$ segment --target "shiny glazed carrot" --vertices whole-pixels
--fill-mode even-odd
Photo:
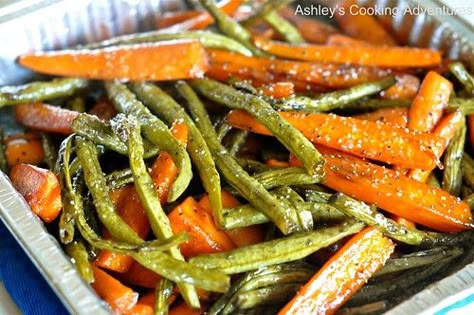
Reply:
[[[272,83],[261,86],[257,89],[264,95],[276,99],[286,98],[292,96],[295,92],[295,88],[294,83],[290,82],[279,82],[275,83]]]
[[[394,126],[406,127],[408,122],[408,108],[404,107],[393,107],[391,108],[383,108],[370,112],[353,116],[352,117],[363,120],[375,121],[379,121],[381,122],[390,124]]]
[[[284,58],[316,62],[322,62],[368,66],[399,68],[402,67],[430,67],[439,65],[441,62],[441,55],[439,51],[428,49],[404,47],[357,46],[334,46],[301,44],[297,45],[255,37],[253,42],[256,46],[264,51],[280,57]]]
[[[397,82],[392,86],[386,90],[380,93],[381,98],[385,99],[396,100],[413,100],[415,97],[420,87],[420,80],[416,76],[409,74],[404,74],[396,76]]]
[[[138,263],[134,261],[126,272],[119,275],[118,277],[122,282],[137,286],[144,288],[148,288],[152,289],[155,288],[158,282],[161,278],[159,275],[148,269],[144,267]]]
[[[17,191],[23,196],[33,212],[41,218],[44,222],[48,223],[54,220],[59,214],[62,207],[61,194],[59,182],[55,174],[51,171],[27,164],[17,164],[10,170],[10,180]]]
[[[354,236],[325,263],[319,270],[285,307],[279,313],[279,315],[300,314],[333,314],[354,294],[362,287],[375,272],[383,266],[390,256],[393,251],[395,246],[390,239],[384,237],[382,233],[373,228],[369,227],[360,232]]]
[[[23,66],[36,72],[53,75],[79,77],[104,80],[120,79],[125,80],[145,80],[156,81],[186,79],[202,77],[208,68],[207,58],[204,49],[198,40],[177,40],[175,41],[166,41],[155,43],[128,45],[91,50],[87,49],[79,50],[69,50],[46,52],[35,52],[20,56],[18,62]]]
[[[5,137],[5,153],[6,157],[9,167],[12,167],[16,165],[21,163],[26,164],[39,165],[43,161],[44,155],[44,150],[42,145],[41,140],[38,134],[30,133],[17,135]]]

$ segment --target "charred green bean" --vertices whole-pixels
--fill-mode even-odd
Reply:
[[[89,254],[83,242],[79,241],[75,241],[68,244],[64,247],[65,251],[72,260],[79,274],[85,282],[90,283],[94,282],[94,276],[90,261],[89,260]]]
[[[458,129],[451,140],[448,146],[444,155],[444,169],[442,182],[441,186],[443,190],[447,191],[453,195],[458,196],[460,193],[462,182],[462,173],[461,166],[463,155],[466,135],[467,129],[464,118]]]

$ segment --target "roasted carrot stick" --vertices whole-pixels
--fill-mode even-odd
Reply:
[[[384,108],[380,109],[367,113],[352,116],[358,119],[373,121],[378,121],[396,126],[402,127],[406,127],[408,122],[408,108],[404,107],[395,107],[391,108]]]
[[[89,112],[89,114],[95,115],[96,116],[104,120],[109,120],[113,118],[117,113],[117,112],[112,104],[109,100],[105,99],[101,99],[93,106]]]
[[[113,311],[119,313],[124,313],[134,307],[137,302],[138,298],[138,294],[131,289],[127,287],[122,284],[117,280],[96,266],[92,265],[94,273],[94,281],[91,285],[100,297],[109,304]]]
[[[179,23],[181,23],[188,20],[204,14],[204,12],[199,10],[188,10],[186,11],[166,12],[161,15],[157,18],[156,25],[158,29],[169,27]]]
[[[279,313],[279,315],[300,314],[333,314],[354,294],[362,287],[375,272],[383,266],[390,256],[393,251],[395,246],[390,239],[384,237],[382,233],[373,228],[369,227],[360,232],[354,236],[326,262],[322,268],[309,280],[297,294]]]
[[[351,153],[355,155],[397,165],[405,165],[405,167],[414,168],[430,169],[436,167],[437,159],[429,147],[439,146],[441,141],[438,137],[426,134],[414,134],[404,129],[391,126],[380,122],[364,121],[355,118],[338,116],[333,114],[309,114],[298,112],[280,112],[280,115],[312,142]],[[269,131],[260,124],[247,112],[233,109],[227,116],[227,121],[234,127],[239,128],[266,135],[271,135]]]
[[[15,116],[17,121],[30,128],[48,132],[51,132],[64,134],[68,134],[72,133],[71,126],[72,121],[80,114],[78,112],[38,102],[39,103],[35,103],[20,105],[15,107]]]
[[[138,263],[134,261],[130,267],[126,272],[119,275],[119,278],[122,282],[127,283],[132,285],[151,289],[155,288],[158,282],[161,278],[159,275],[148,269],[147,269]]]
[[[304,17],[298,14],[295,14],[295,10],[287,7],[279,11],[279,14],[292,23],[299,31],[302,36],[307,42],[312,43],[325,43],[330,36],[339,33],[337,29],[330,25],[317,20],[313,18]]]
[[[54,75],[79,77],[106,80],[118,79],[139,80],[150,80],[155,81],[185,79],[201,77],[209,67],[204,49],[198,40],[177,40],[154,43],[119,46],[110,48],[90,50],[86,49],[80,50],[69,50],[49,52],[37,52],[23,55],[17,60],[21,65],[36,72]]]
[[[11,170],[10,175],[10,179],[13,185],[16,189],[25,199],[33,212],[41,218],[44,222],[48,223],[54,220],[59,214],[62,207],[61,195],[59,182],[55,174],[51,171],[27,164],[16,164]]]
[[[275,83],[272,83],[259,87],[259,92],[260,92],[266,96],[271,97],[277,99],[286,98],[292,96],[295,92],[294,88],[294,84],[291,82],[279,82]]]
[[[204,314],[204,310],[201,306],[201,309],[197,310],[194,310],[190,308],[183,302],[182,302],[172,307],[169,312],[169,315],[200,315]]]
[[[125,313],[127,315],[153,315],[154,313],[153,308],[148,305],[138,303]]]
[[[154,309],[155,303],[156,294],[155,290],[154,290],[142,295],[138,301],[138,304],[147,305]],[[171,304],[175,301],[179,293],[176,291],[178,291],[176,286],[176,290],[169,296],[168,303]],[[199,295],[199,291],[198,289],[198,293]]]
[[[396,77],[397,82],[391,87],[386,90],[381,92],[380,95],[383,99],[400,100],[413,100],[418,92],[420,85],[420,80],[416,76],[408,74],[404,74]]]
[[[386,211],[414,222],[442,232],[457,232],[473,228],[469,206],[458,198],[451,195],[445,191],[406,177],[397,172],[344,153],[318,146],[318,150],[323,153],[326,161],[325,167],[326,175],[324,185],[362,201],[375,204]],[[300,165],[298,161],[292,156],[289,161],[293,165]]]
[[[335,12],[335,18],[342,30],[350,36],[378,45],[395,46],[396,42],[393,38],[382,26],[376,19],[375,17],[365,14],[362,15],[356,0],[340,0],[337,4],[338,8]]]
[[[473,148],[474,150],[474,115],[468,115],[467,120],[468,125],[469,129],[469,138],[471,146],[471,148]]]
[[[233,229],[225,231],[226,233],[237,247],[240,247],[258,243],[264,241],[264,229],[259,225],[255,225],[246,227]],[[240,202],[236,198],[226,191],[222,190],[221,194],[222,198],[222,203],[223,207],[228,208],[233,208],[239,206]],[[208,213],[212,215],[212,207],[208,195],[204,195],[198,202],[201,207]]]
[[[188,197],[177,207],[171,211],[168,215],[173,233],[186,232],[191,235],[191,239],[179,246],[184,257],[192,257],[199,254],[221,252],[235,248],[235,245],[225,232],[218,230],[211,215],[206,212],[192,197]]]
[[[324,87],[331,87],[336,88],[352,86],[356,84],[378,79],[388,75],[391,71],[370,67],[363,67],[359,66],[351,67],[327,63],[320,63],[286,60],[269,58],[249,57],[226,51],[208,49],[211,66],[206,75],[213,77],[220,80],[226,80],[231,75],[247,79],[257,79],[264,82],[275,82],[275,76],[283,76],[283,80],[296,80],[320,85]]]
[[[160,197],[160,201],[163,205],[166,203],[169,191],[177,176],[179,172],[178,168],[175,165],[169,153],[163,151],[158,157],[153,164],[151,171],[151,176],[157,192]],[[188,130],[187,125],[181,122],[177,122],[172,125],[171,131],[175,138],[180,141],[184,145],[186,145],[188,137]]]
[[[365,41],[353,38],[345,35],[340,34],[337,34],[330,36],[327,41],[326,44],[330,46],[347,46],[352,47],[363,46],[367,46],[371,45],[371,44]]]
[[[463,119],[463,116],[461,112],[454,112],[445,116],[447,117],[442,118],[438,125],[435,128],[432,133],[433,134],[443,139],[443,143],[441,147],[435,149],[434,152],[439,159],[444,152],[459,126]],[[421,182],[426,182],[431,172],[427,170],[413,169],[408,172],[407,177],[417,180]]]
[[[286,161],[283,161],[271,158],[265,161],[265,165],[266,164],[273,167],[288,167],[289,165],[290,164]]]
[[[41,140],[38,134],[28,133],[18,135],[5,137],[5,153],[9,167],[12,167],[18,164],[24,163],[25,164],[39,165],[43,161],[44,157],[44,150],[42,145]]]
[[[435,127],[442,115],[443,111],[446,107],[453,89],[452,83],[435,72],[430,71],[423,80],[420,89],[413,102],[409,112],[408,129],[424,132],[430,132]]]
[[[296,45],[255,37],[254,44],[259,48],[266,52],[270,53],[279,57],[306,61],[335,63],[344,64],[348,63],[356,65],[398,68],[405,67],[431,67],[441,64],[441,55],[439,51],[429,49],[402,47],[357,46],[337,46],[315,45],[304,44]]]

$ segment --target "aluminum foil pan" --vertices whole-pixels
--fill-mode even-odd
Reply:
[[[25,0],[15,1],[7,1],[0,2],[4,6],[0,8],[0,85],[24,83],[32,77],[31,73],[20,68],[14,63],[18,54],[37,49],[57,49],[84,43],[99,41],[113,36],[154,29],[156,20],[162,12],[184,9],[186,1],[182,0]],[[12,187],[7,177],[0,172],[0,217],[67,308],[72,314],[109,314],[110,310],[80,278],[69,259],[64,253],[55,238],[48,233],[38,218],[32,214],[25,201]],[[380,17],[384,23],[391,27],[398,40],[403,43],[415,46],[436,48],[441,50],[451,58],[459,58],[472,67],[474,63],[474,29],[459,17],[455,16],[418,14],[420,15],[399,14]],[[472,256],[464,264],[470,263],[450,276],[434,284],[390,310],[387,314],[393,315],[420,314],[447,314],[450,310],[470,304],[474,310],[474,266]],[[397,12],[404,12],[407,6],[426,8],[434,8],[443,5],[435,0],[360,0],[363,5],[381,8],[398,8]],[[0,114],[0,123],[13,125],[9,109],[1,109]],[[336,1],[324,0],[300,1],[303,5],[333,5]]]

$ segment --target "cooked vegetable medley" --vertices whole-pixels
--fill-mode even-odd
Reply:
[[[20,86],[0,86],[0,107],[13,105],[14,116],[26,131],[21,134],[1,134],[0,167],[31,207],[61,242],[82,278],[119,314],[332,314],[339,310],[342,314],[381,313],[450,271],[450,267],[472,261],[474,186],[474,78],[460,61],[444,59],[439,50],[396,46],[398,41],[371,15],[336,15],[337,27],[293,14],[290,0],[272,1],[202,0],[195,10],[166,13],[158,22],[159,31],[128,35],[63,51],[29,53],[18,57],[19,64],[38,73],[58,76]],[[341,6],[355,5],[353,0],[341,0]]]

